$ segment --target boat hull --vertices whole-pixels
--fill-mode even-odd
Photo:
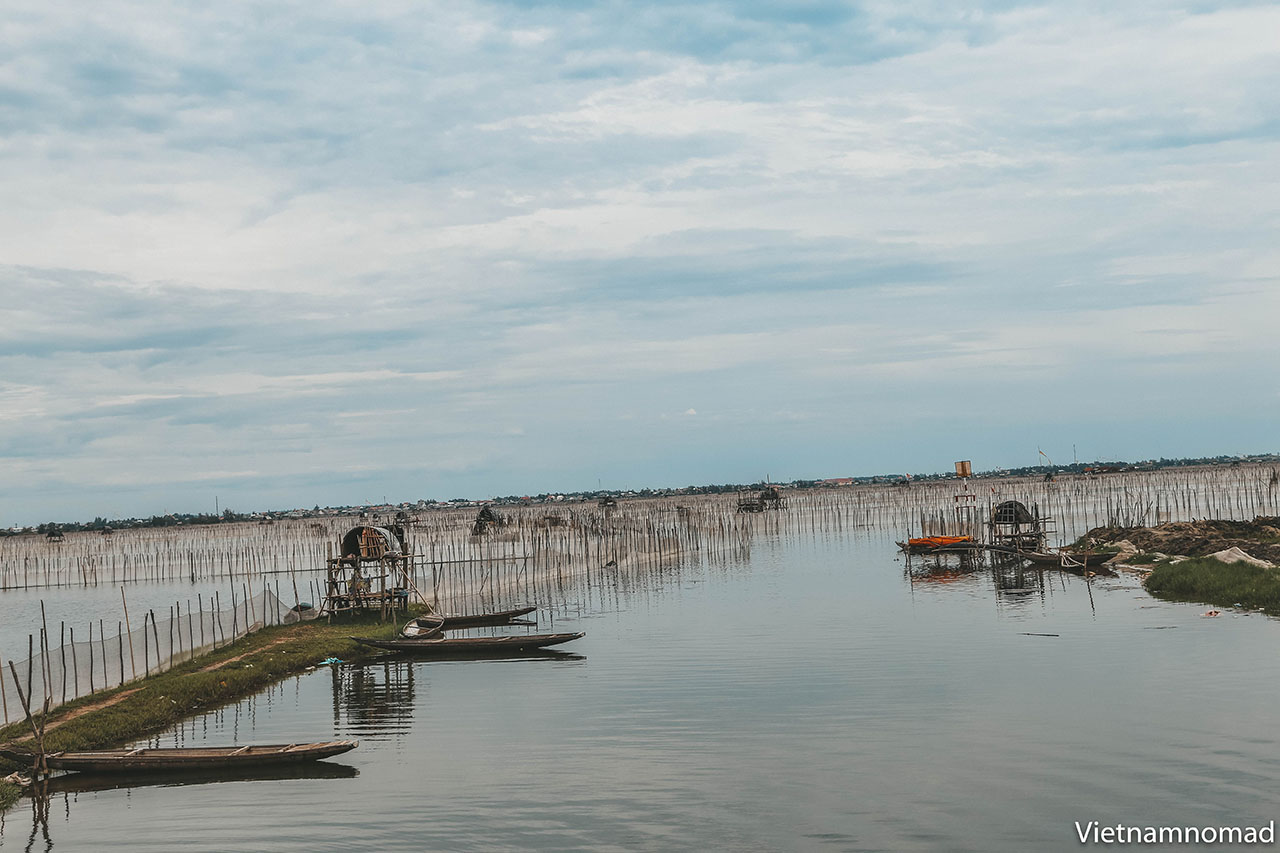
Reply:
[[[495,626],[507,624],[513,620],[536,611],[537,606],[528,606],[520,608],[489,613],[462,615],[439,614],[444,620],[443,630],[449,630],[474,627]]]
[[[51,753],[45,757],[49,769],[103,773],[129,773],[159,771],[204,770],[285,765],[314,761],[348,752],[359,744],[355,741],[333,741],[318,743],[241,746],[237,747],[130,749]],[[34,755],[0,748],[0,756],[34,765]]]
[[[499,654],[545,648],[585,637],[585,632],[572,633],[532,634],[514,636],[413,639],[404,638],[385,640],[356,637],[351,638],[364,645],[389,651],[403,652],[426,656],[441,656]]]

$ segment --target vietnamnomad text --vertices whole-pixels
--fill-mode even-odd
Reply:
[[[1103,825],[1096,821],[1075,822],[1075,829],[1081,844],[1214,844],[1222,843],[1274,844],[1276,822],[1272,820],[1262,826],[1206,826],[1202,827],[1150,826],[1138,826],[1121,824]]]

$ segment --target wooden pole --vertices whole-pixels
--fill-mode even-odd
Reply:
[[[3,712],[6,725],[8,724],[9,720],[7,704],[7,693],[4,688],[3,681],[3,669],[0,667],[0,701],[3,705]]]
[[[125,599],[125,591],[122,585],[121,590],[122,604],[124,609],[125,625],[128,631],[130,656],[131,672],[133,678],[136,679],[136,664],[134,661],[134,652],[131,629],[127,607],[127,602]],[[144,644],[145,642],[145,618],[144,620]]]
[[[157,672],[161,671],[160,649],[158,635],[158,629],[156,620],[154,610],[149,610],[153,635],[157,651]]]
[[[16,668],[12,660],[9,660],[9,666],[17,686],[20,701],[36,742],[37,752],[37,759],[33,771],[39,776],[46,775],[48,771],[47,764],[44,754],[44,745],[43,740],[44,730],[43,726],[37,726],[30,709],[29,701],[18,680]]]
[[[75,693],[74,698],[79,698],[80,694],[79,690],[78,671],[78,664],[74,636],[74,627],[70,627],[70,642],[72,653],[72,663],[73,679],[75,683]]]
[[[65,621],[60,621],[61,638],[60,649],[62,676],[62,693],[61,704],[65,704],[67,700],[66,696],[67,690],[66,667],[66,626]]]

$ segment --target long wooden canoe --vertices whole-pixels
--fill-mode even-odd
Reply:
[[[536,606],[528,606],[514,609],[494,612],[462,615],[456,614],[437,614],[444,619],[443,630],[448,630],[473,627],[494,626],[508,624],[513,620],[538,610]]]
[[[49,769],[75,771],[108,772],[168,771],[188,769],[206,770],[223,768],[289,764],[318,760],[347,752],[357,747],[358,742],[343,740],[312,743],[186,748],[144,748],[50,753],[45,757]],[[0,756],[22,763],[35,765],[33,753],[0,747]]]
[[[1117,556],[1113,552],[1076,552],[1066,551],[1045,553],[1035,552],[1022,552],[1023,557],[1032,562],[1042,564],[1063,564],[1065,555],[1067,564],[1076,563],[1090,567],[1100,566]]]
[[[584,637],[584,632],[558,633],[515,635],[493,637],[436,637],[424,639],[412,639],[404,638],[385,640],[356,637],[350,638],[364,645],[391,651],[437,656],[497,654],[524,650],[539,649],[561,644]]]
[[[1086,568],[1100,574],[1115,575],[1105,564],[1117,555],[1111,552],[1077,552],[1071,551],[1039,552],[1025,551],[995,546],[986,546],[986,550],[993,553],[1023,560],[1039,565],[1058,568],[1081,575]]]

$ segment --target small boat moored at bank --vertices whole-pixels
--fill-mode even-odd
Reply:
[[[357,741],[343,740],[311,743],[185,748],[143,748],[47,753],[45,758],[48,769],[105,773],[153,771],[199,770],[290,764],[318,760],[347,752],[359,746]],[[33,767],[37,757],[34,753],[0,746],[0,756]]]
[[[532,613],[537,610],[537,606],[527,606],[519,608],[486,613],[468,614],[435,614],[444,620],[443,630],[449,630],[474,627],[494,626],[509,624],[514,620]]]
[[[569,642],[586,636],[582,631],[561,633],[529,634],[492,637],[429,637],[424,639],[404,638],[381,640],[371,638],[351,637],[355,641],[364,645],[390,651],[436,656],[500,654],[544,648]]]

